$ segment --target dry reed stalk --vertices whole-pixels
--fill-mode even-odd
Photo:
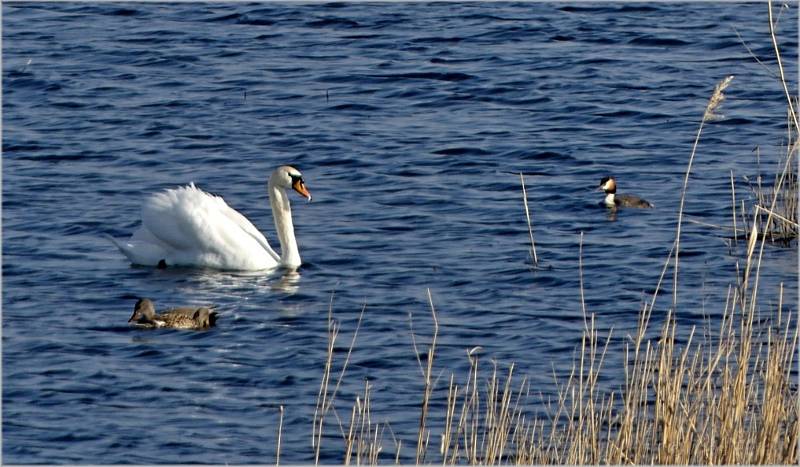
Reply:
[[[507,375],[503,378],[499,377],[497,363],[493,361],[493,369],[485,384],[485,397],[480,396],[482,391],[478,384],[479,371],[477,353],[478,348],[473,348],[467,353],[470,363],[470,370],[462,391],[451,374],[441,447],[442,463],[446,465],[460,463],[493,465],[512,461],[519,462],[520,445],[525,445],[530,428],[522,412],[523,398],[528,395],[528,385],[527,378],[523,378],[517,390],[513,389],[514,364],[509,367]],[[457,425],[455,421],[456,413],[460,413]],[[462,392],[463,398],[459,397]]]
[[[526,188],[525,183],[524,177],[522,172],[519,173],[520,177],[523,195],[523,201],[526,217],[531,245],[531,252],[534,266],[538,266],[538,257],[536,251],[533,232],[532,225],[531,216],[529,211]]]
[[[779,199],[784,199],[786,208],[787,218],[794,219],[794,224],[797,224],[797,178],[792,171],[792,159],[796,153],[800,143],[795,136],[800,130],[800,123],[794,108],[793,100],[789,91],[785,76],[784,69],[775,30],[775,23],[773,17],[772,2],[768,0],[768,14],[770,35],[778,66],[780,80],[786,99],[789,118],[789,143],[785,163],[777,179],[772,191],[772,197],[769,208],[765,210],[768,214],[762,230],[764,234],[759,251],[759,263],[763,253],[764,245],[767,234],[771,232],[771,223],[777,208]],[[794,239],[798,234],[798,229],[790,222],[788,226],[784,225],[784,234]],[[790,179],[788,189],[783,188],[786,178]],[[759,199],[759,204],[764,205],[763,199]]]
[[[749,223],[747,219],[747,212],[744,200],[741,200],[741,215],[743,228],[745,229],[744,234],[744,238],[748,238],[749,236],[749,231],[747,230]]]
[[[583,268],[583,264],[582,260],[583,254],[583,242],[584,232],[581,230],[579,238],[579,286],[580,300],[582,315],[584,323],[584,329],[587,330],[586,310],[584,289]]]
[[[371,416],[371,386],[366,379],[363,396],[357,396],[351,412],[350,425],[345,440],[345,450],[344,465],[350,465],[355,454],[356,465],[366,464],[371,465],[377,465],[382,447],[382,431],[379,424],[373,424]]]
[[[357,396],[355,401],[351,412],[351,416],[349,428],[346,438],[345,453],[344,465],[350,465],[354,445],[356,421],[357,419],[358,408],[360,405],[360,398]]]
[[[731,170],[730,173],[731,190],[732,202],[732,215],[734,236],[734,240],[737,245],[738,243],[738,236],[736,220],[736,196],[734,179],[733,170]]]
[[[789,245],[792,240],[797,239],[800,232],[800,225],[798,221],[798,194],[799,190],[798,181],[794,168],[791,163],[797,150],[797,142],[793,132],[790,135],[790,141],[795,140],[787,149],[785,157],[781,164],[781,170],[775,177],[773,185],[767,189],[763,188],[760,182],[761,178],[760,171],[757,178],[758,182],[757,186],[749,185],[757,204],[756,209],[760,209],[766,213],[772,212],[772,216],[767,218],[770,224],[764,223],[761,226],[762,235],[767,236],[771,242]]]
[[[319,465],[319,459],[324,418],[325,416],[328,398],[328,389],[333,361],[334,347],[339,330],[332,317],[333,297],[333,292],[329,306],[328,319],[328,342],[326,354],[326,359],[314,414],[312,426],[312,447],[315,452],[315,465]]]
[[[445,463],[448,456],[452,441],[453,429],[453,422],[458,394],[458,386],[454,385],[454,375],[451,374],[448,390],[445,419],[445,426],[442,434],[440,452]]]
[[[425,373],[425,382],[418,434],[416,454],[416,464],[421,464],[424,460],[425,454],[427,450],[427,442],[430,434],[427,430],[426,425],[428,410],[431,394],[433,390],[432,369],[439,328],[438,321],[430,290],[431,289],[427,289],[427,293],[434,324],[434,331],[431,344],[428,350],[427,363],[427,369]]]
[[[281,448],[282,432],[283,422],[284,410],[284,406],[280,404],[279,410],[280,408],[280,414],[278,430],[277,444],[276,457],[276,466],[280,466],[280,458]]]
[[[346,440],[346,435],[340,418],[334,407],[334,403],[347,369],[366,308],[366,304],[361,309],[354,333],[333,391],[329,391],[334,358],[335,343],[340,331],[340,325],[333,320],[333,301],[334,295],[332,292],[328,313],[328,343],[326,353],[326,359],[312,423],[312,445],[315,455],[315,465],[319,465],[319,458],[324,427],[324,420],[329,411],[333,409],[333,413],[338,421],[342,437]]]
[[[778,65],[780,76],[780,80],[788,103],[788,107],[792,121],[794,124],[794,128],[800,130],[800,121],[799,121],[793,105],[791,95],[786,80],[780,52],[775,29],[775,22],[773,19],[772,0],[768,0],[768,18],[770,34]]]
[[[782,221],[787,225],[794,228],[800,228],[800,224],[797,222],[786,217],[760,205],[756,205],[755,208],[760,211],[765,212],[771,215],[775,218]]]
[[[725,78],[716,85],[707,105],[700,123],[693,145],[687,168],[685,174],[681,194],[675,240],[674,270],[673,289],[673,309],[677,309],[677,300],[680,242],[682,221],[689,177],[702,131],[705,123],[717,119],[718,115],[715,112],[725,99],[724,91],[728,86],[735,76],[731,75]]]

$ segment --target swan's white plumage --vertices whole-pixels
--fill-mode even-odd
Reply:
[[[114,241],[118,248],[135,264],[157,266],[162,260],[169,265],[188,265],[233,270],[257,270],[274,268],[282,264],[281,258],[270,246],[263,234],[242,214],[228,206],[222,198],[202,191],[193,184],[157,193],[147,198],[142,207],[142,224],[126,242]],[[284,166],[276,170],[270,181],[273,215],[277,219],[287,217],[291,229],[291,212],[288,204],[276,206],[272,199],[283,193],[285,182],[281,185],[280,178],[281,170],[299,173],[293,168]],[[285,233],[279,232],[279,237],[290,237],[298,264],[287,264],[294,267],[299,266],[293,230]]]

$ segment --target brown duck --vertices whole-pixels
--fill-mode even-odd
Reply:
[[[134,308],[134,312],[128,321],[140,327],[153,328],[198,329],[206,329],[215,325],[218,316],[217,312],[207,307],[192,308],[188,307],[169,309],[159,314],[156,313],[153,302],[147,298],[143,298],[138,300]]]

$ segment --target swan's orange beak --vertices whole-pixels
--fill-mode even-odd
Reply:
[[[311,194],[307,189],[302,179],[303,178],[296,178],[292,184],[292,188],[298,193],[305,198],[310,202],[312,198]]]

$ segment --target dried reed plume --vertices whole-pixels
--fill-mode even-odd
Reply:
[[[714,113],[725,99],[724,92],[735,76],[731,75],[726,77],[716,85],[714,90],[705,109],[703,117],[698,128],[685,174],[681,194],[675,238],[673,278],[673,310],[677,310],[679,259],[681,231],[687,188],[691,170],[704,125],[707,121],[711,121],[719,117]]]

